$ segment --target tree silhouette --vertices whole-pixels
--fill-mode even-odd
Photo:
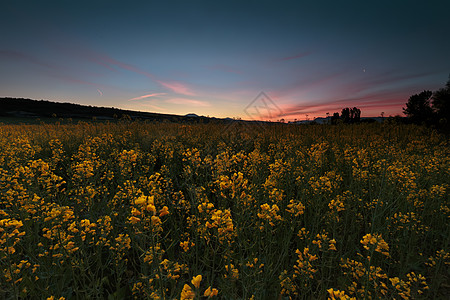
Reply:
[[[360,109],[359,109],[355,107],[351,109],[350,108],[346,108],[342,109],[341,114],[341,118],[344,123],[356,123],[360,121],[360,117],[361,113]]]
[[[359,109],[355,107],[351,110],[351,119],[353,123],[356,123],[360,121],[360,117],[361,113],[360,109]]]
[[[426,90],[418,94],[414,94],[416,95],[411,96],[406,104],[406,108],[403,109],[404,114],[408,116],[412,122],[417,123],[427,122],[428,124],[432,120],[433,112],[431,105],[431,98],[433,94],[430,90]]]
[[[450,116],[450,75],[445,87],[440,89],[439,90],[434,92],[432,98],[432,107],[436,115],[437,119],[440,123],[447,123]]]
[[[344,123],[350,123],[350,109],[348,108],[343,108],[341,112],[341,118]]]
[[[334,124],[338,124],[337,123],[340,118],[339,113],[337,112],[335,112],[331,118],[331,124],[336,125]]]

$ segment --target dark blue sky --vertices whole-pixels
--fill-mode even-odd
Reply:
[[[194,113],[220,117],[241,117],[248,120],[245,109],[261,91],[266,92],[282,113],[282,117],[288,120],[310,118],[338,111],[347,106],[359,106],[363,116],[393,115],[402,113],[402,108],[410,95],[426,89],[435,90],[444,86],[450,72],[450,23],[448,19],[449,1],[215,1],[60,1],[1,1],[0,8],[0,96],[40,99],[176,114]],[[258,118],[270,118],[260,110]]]

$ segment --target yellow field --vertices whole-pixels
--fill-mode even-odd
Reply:
[[[186,124],[122,122],[115,124],[87,123],[60,125],[0,125],[0,298],[73,299],[208,299],[328,299],[416,299],[445,298],[450,292],[449,272],[450,210],[449,204],[450,152],[447,138],[425,128],[412,125],[377,124],[297,126],[277,124],[264,126],[236,124],[230,127],[218,124]]]

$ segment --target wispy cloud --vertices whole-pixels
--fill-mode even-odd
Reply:
[[[166,81],[156,80],[158,83],[176,93],[179,94],[190,96],[194,96],[196,95],[191,89],[189,86],[183,83],[175,81]]]
[[[139,105],[146,108],[150,108],[157,111],[162,112],[164,111],[165,113],[167,110],[165,108],[148,103],[142,103]]]
[[[197,100],[193,99],[181,98],[172,98],[165,101],[168,103],[169,103],[181,105],[200,106],[204,107],[206,106],[210,106],[210,103],[205,101]]]
[[[196,94],[188,84],[177,81],[171,81],[163,80],[154,74],[135,66],[113,58],[105,54],[99,53],[83,48],[70,49],[63,47],[64,51],[71,55],[80,57],[104,67],[112,71],[116,71],[116,68],[118,68],[136,73],[145,76],[155,82],[159,83],[164,87],[178,94],[189,96],[195,96]]]
[[[330,72],[323,74],[311,74],[310,76],[299,79],[295,79],[282,86],[272,90],[270,90],[270,96],[275,97],[282,99],[286,97],[289,98],[298,97],[304,93],[313,92],[317,90],[322,90],[332,84],[337,79],[344,75],[349,71],[345,70],[340,70],[338,71]]]
[[[328,112],[332,115],[335,111],[340,113],[344,107],[352,107],[356,106],[362,110],[363,115],[370,116],[379,115],[380,111],[385,111],[390,109],[397,112],[405,103],[409,94],[408,91],[403,91],[387,90],[389,91],[368,93],[358,97],[352,97],[329,100],[325,99],[321,101],[292,105],[286,105],[282,106],[283,110],[283,116],[294,118],[303,117],[307,114],[312,117],[323,116]]]
[[[156,78],[155,74],[150,73],[132,65],[124,63],[120,61],[114,59],[106,55],[100,55],[96,58],[101,62],[102,62],[115,66],[117,66],[123,69],[137,73],[145,76],[151,79],[155,80]]]
[[[176,93],[189,96],[193,96],[196,94],[192,90],[186,83],[182,83],[177,81],[169,81],[161,80],[155,75],[151,73],[134,66],[114,59],[106,55],[95,55],[91,58],[95,58],[98,63],[102,65],[107,64],[114,66],[120,67],[121,68],[147,77],[167,88]]]
[[[144,95],[130,99],[127,101],[139,100],[147,98],[160,96],[168,94],[166,93],[153,93],[151,94]]]
[[[103,92],[99,89],[97,89],[97,92],[101,95],[99,96],[103,96]]]
[[[306,113],[310,116],[323,116],[327,113],[339,112],[345,107],[359,107],[364,115],[376,116],[382,111],[389,111],[394,114],[399,113],[410,95],[416,79],[432,75],[437,72],[426,72],[406,73],[399,70],[386,70],[382,72],[373,73],[369,70],[365,73],[361,72],[360,76],[352,69],[344,68],[331,73],[315,74],[309,77],[294,81],[280,88],[269,91],[273,99],[279,99],[281,103],[277,103],[282,109],[285,117],[305,118]]]
[[[366,77],[362,77],[358,80],[340,86],[336,91],[339,95],[343,95],[345,97],[353,97],[353,95],[358,94],[364,93],[371,90],[383,88],[384,89],[389,86],[399,86],[407,84],[412,80],[419,78],[428,76],[433,74],[436,72],[428,72],[406,73],[398,72],[393,70],[389,70],[381,73],[371,75]]]

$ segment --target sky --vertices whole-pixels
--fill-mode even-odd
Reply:
[[[300,120],[331,115],[345,107],[359,107],[362,117],[400,115],[409,97],[424,90],[436,90],[444,86],[450,73],[450,25],[448,21],[449,1],[384,0],[374,1],[262,1],[161,1],[65,0],[51,1],[1,0],[0,8],[0,97],[16,97],[182,115],[192,113],[211,117],[268,120]]]

